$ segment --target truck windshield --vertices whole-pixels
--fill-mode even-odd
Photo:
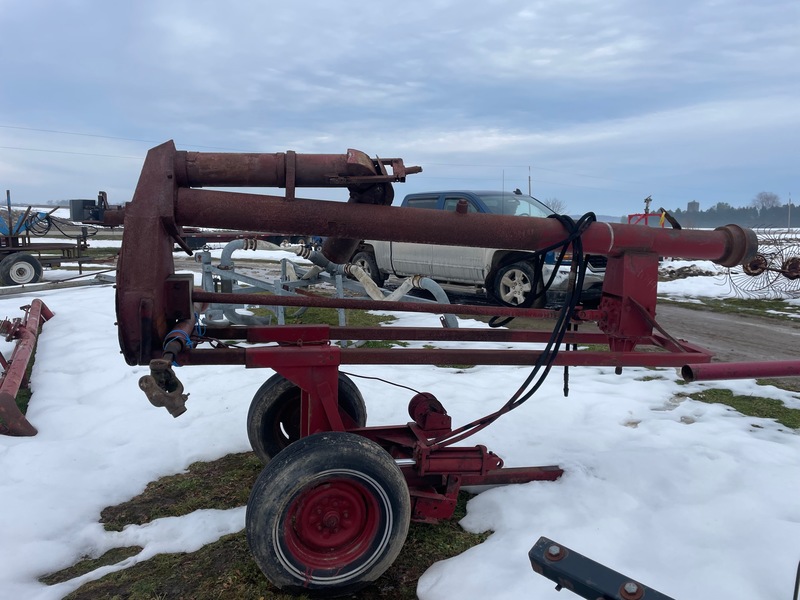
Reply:
[[[505,194],[491,194],[481,195],[480,197],[492,213],[498,214],[509,215],[541,217],[546,217],[554,212],[532,196],[509,193]]]

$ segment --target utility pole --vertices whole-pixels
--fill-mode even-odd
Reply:
[[[529,165],[528,169],[529,173],[528,178],[528,195],[531,196],[532,196],[531,180],[531,168]]]

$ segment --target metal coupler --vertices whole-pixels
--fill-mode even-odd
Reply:
[[[157,407],[165,407],[173,417],[178,417],[186,411],[185,403],[189,395],[183,393],[184,387],[173,371],[170,359],[154,359],[149,363],[151,374],[140,377],[139,386],[146,395],[151,404]]]

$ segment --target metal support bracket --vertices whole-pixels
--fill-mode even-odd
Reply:
[[[567,589],[587,600],[673,600],[673,599],[626,576],[588,558],[546,537],[540,537],[529,553],[529,558],[534,571],[556,583],[556,590]]]

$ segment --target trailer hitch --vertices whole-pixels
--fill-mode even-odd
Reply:
[[[178,417],[186,411],[186,404],[189,394],[184,392],[184,387],[173,371],[170,359],[152,359],[149,365],[151,373],[140,378],[139,387],[144,392],[151,404],[157,407],[165,407],[173,417]]]

